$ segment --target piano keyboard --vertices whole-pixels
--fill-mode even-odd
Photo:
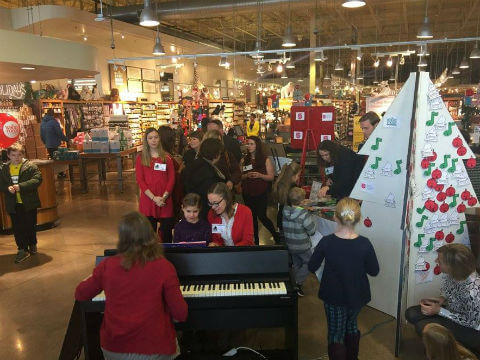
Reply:
[[[238,282],[234,283],[222,283],[200,284],[188,284],[180,286],[181,291],[184,298],[199,297],[212,297],[235,296],[283,295],[287,294],[286,284],[283,282]]]

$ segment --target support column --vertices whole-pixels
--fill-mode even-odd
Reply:
[[[316,64],[314,60],[315,55],[314,52],[310,52],[309,59],[309,93],[313,94],[315,93],[316,83]],[[312,12],[310,20],[310,47],[315,47],[317,46],[316,41],[316,37],[314,33],[313,32],[316,26],[316,14]]]

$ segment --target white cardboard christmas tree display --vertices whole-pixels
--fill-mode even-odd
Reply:
[[[370,279],[372,294],[371,306],[396,317],[399,310],[399,290],[406,301],[406,306],[416,305],[423,296],[439,295],[440,283],[439,268],[435,265],[436,250],[444,244],[452,242],[469,243],[464,212],[466,208],[479,206],[462,160],[467,159],[467,166],[475,166],[475,158],[452,119],[428,74],[423,72],[418,74],[418,85],[415,89],[416,74],[412,73],[359,154],[368,156],[365,166],[350,196],[362,200],[362,215],[365,221],[357,227],[357,231],[371,240],[380,263],[380,272],[378,276]],[[404,275],[403,283],[399,284],[402,271]],[[403,257],[404,267],[399,269]],[[402,241],[405,249],[402,253]],[[413,109],[415,114],[412,120]]]

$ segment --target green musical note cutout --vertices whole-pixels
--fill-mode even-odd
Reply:
[[[425,172],[424,170],[424,175],[426,176],[430,176],[432,171],[432,169],[435,165],[435,163],[430,163],[428,168]]]
[[[443,135],[446,136],[450,136],[452,133],[452,127],[456,124],[453,122],[449,122],[448,125],[448,129],[443,132]]]
[[[458,159],[452,159],[452,164],[450,168],[449,167],[447,171],[451,173],[454,173],[456,171],[456,167],[455,163],[458,162]]]
[[[460,194],[454,194],[453,196],[453,200],[449,205],[450,208],[452,208],[456,206],[457,204],[457,199],[459,195]]]
[[[428,220],[428,217],[426,215],[422,215],[422,217],[420,221],[416,223],[417,228],[418,227],[422,227],[423,225],[425,220]]]
[[[380,157],[376,157],[375,159],[375,163],[371,165],[371,168],[374,169],[378,169],[379,165],[379,162],[383,159]]]
[[[394,169],[394,174],[398,175],[399,174],[401,173],[401,168],[402,160],[397,160],[396,162],[397,166],[395,170]]]
[[[417,247],[421,247],[422,243],[422,238],[425,237],[425,234],[420,234],[419,233],[417,242],[414,243],[414,246]]]
[[[418,214],[423,214],[423,213],[425,210],[426,209],[424,205],[422,208],[417,208],[416,211]]]
[[[467,222],[465,221],[461,221],[460,223],[460,227],[461,228],[457,229],[456,233],[459,234],[463,234],[464,230],[464,226],[465,226]]]
[[[440,168],[443,169],[445,169],[448,165],[448,159],[452,156],[450,155],[444,155],[444,160],[442,164],[440,164]]]
[[[375,143],[375,144],[371,146],[371,149],[374,150],[378,150],[380,142],[382,142],[382,139],[380,138],[376,138]]]
[[[434,246],[433,244],[435,240],[434,236],[433,238],[430,238],[429,240],[429,244],[426,248],[427,251],[429,251],[433,250]]]
[[[431,114],[431,118],[426,123],[427,126],[432,126],[434,124],[434,120],[437,115],[438,117],[438,112],[432,112]]]

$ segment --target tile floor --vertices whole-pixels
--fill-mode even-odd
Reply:
[[[137,208],[137,193],[133,173],[126,174],[126,188],[123,194],[118,193],[114,173],[109,173],[106,184],[100,185],[93,178],[89,181],[89,194],[81,194],[78,183],[71,184],[68,180],[57,182],[57,198],[60,219],[56,227],[38,233],[38,254],[17,265],[13,263],[16,250],[12,235],[0,234],[0,359],[34,359],[45,360],[58,359],[60,350],[73,303],[73,292],[77,283],[90,274],[94,263],[94,256],[102,253],[103,249],[115,247],[116,240],[116,224],[121,215]],[[307,295],[299,300],[299,360],[326,359],[326,331],[325,318],[321,302],[316,296],[319,282],[311,275],[304,288]],[[366,306],[359,315],[359,326],[362,333],[360,356],[362,360],[393,359],[395,319]],[[424,359],[422,345],[411,329],[407,328],[400,358],[409,360]],[[277,338],[261,332],[252,332],[249,342],[260,349],[274,346]],[[263,228],[261,235],[263,239],[268,239]]]

